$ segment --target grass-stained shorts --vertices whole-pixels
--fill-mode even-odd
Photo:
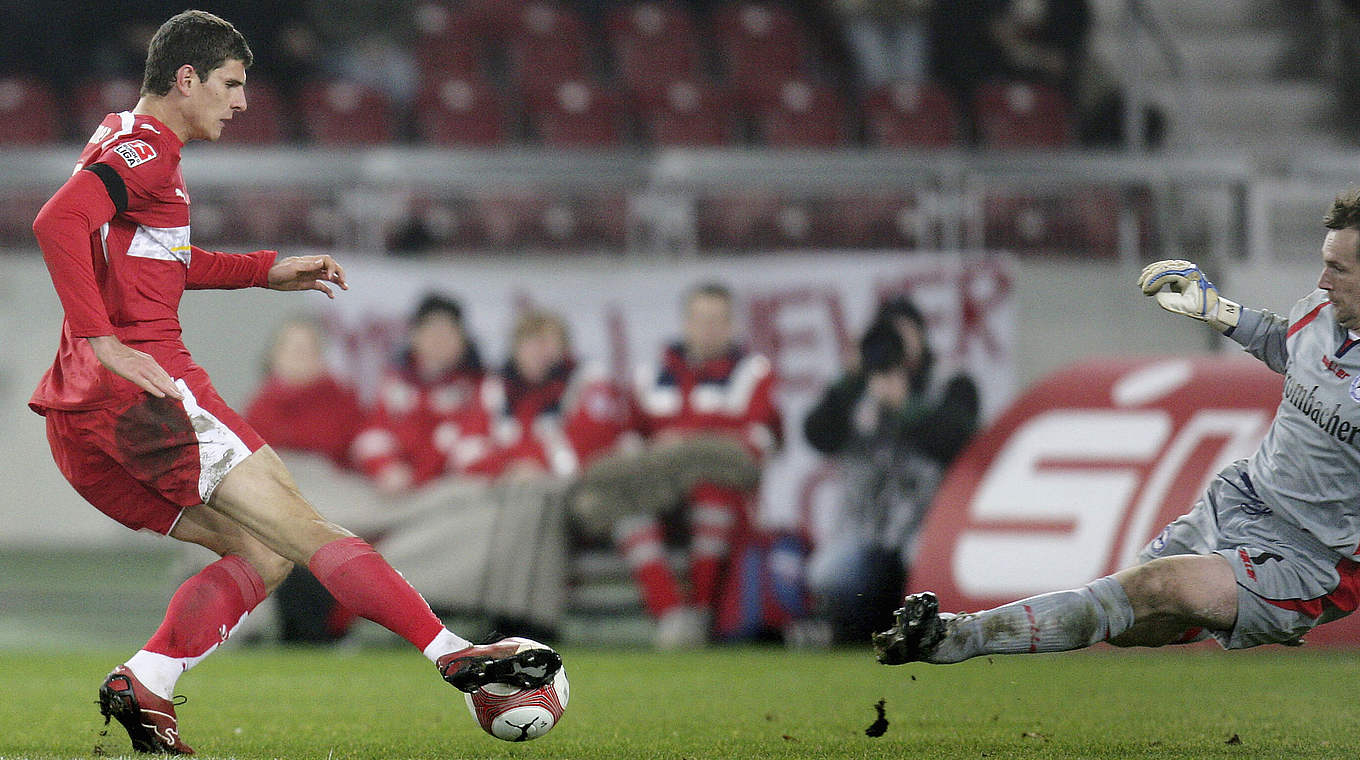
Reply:
[[[207,502],[228,471],[265,443],[258,433],[221,399],[203,370],[195,367],[176,382],[185,400],[160,399],[144,392],[109,408],[80,411],[46,410],[47,437],[58,468],[79,494],[99,510],[127,527],[169,534],[184,508]]]
[[[1317,625],[1348,615],[1360,601],[1360,564],[1320,543],[1315,537],[1273,512],[1253,491],[1242,460],[1222,470],[1190,512],[1171,522],[1139,555],[1139,563],[1170,555],[1218,553],[1228,559],[1238,583],[1238,616],[1233,630],[1212,632],[1223,647],[1233,649],[1294,640]]]

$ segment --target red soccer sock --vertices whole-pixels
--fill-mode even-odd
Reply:
[[[444,628],[421,595],[364,540],[355,536],[331,541],[316,551],[307,564],[311,572],[340,604],[362,617],[377,623],[399,635],[423,651]]]
[[[691,598],[695,607],[709,610],[716,596],[720,572],[730,553],[732,541],[742,527],[742,493],[702,485],[696,491],[696,498],[691,509],[691,528],[692,534],[690,560]]]
[[[629,567],[645,607],[652,616],[658,618],[683,602],[677,581],[666,562],[664,541],[660,525],[655,519],[643,517],[620,521],[616,529],[616,541]]]
[[[144,647],[146,651],[185,661],[182,666],[186,670],[227,639],[230,633],[267,595],[264,581],[256,570],[240,556],[229,555],[206,567],[180,585],[170,601],[162,624]]]

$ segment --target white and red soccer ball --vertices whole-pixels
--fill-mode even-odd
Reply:
[[[497,738],[508,741],[527,741],[541,737],[554,727],[561,717],[569,700],[569,684],[564,667],[559,669],[551,682],[535,688],[528,688],[492,683],[464,695],[469,711],[484,731]],[[551,649],[544,645],[528,639],[516,638],[520,645],[518,651],[529,649]]]

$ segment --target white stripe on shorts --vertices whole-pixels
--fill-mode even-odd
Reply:
[[[183,380],[177,380],[176,384],[184,395],[183,405],[192,423],[199,446],[200,469],[199,476],[199,493],[204,503],[208,502],[213,493],[228,472],[251,454],[249,447],[226,425],[208,411],[199,406],[193,393]]]

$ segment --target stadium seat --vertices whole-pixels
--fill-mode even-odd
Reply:
[[[685,7],[672,2],[643,2],[617,8],[608,14],[605,25],[609,47],[619,78],[628,94],[641,105],[650,106],[665,99],[667,90],[673,82],[694,80],[699,73],[699,47],[693,20]]]
[[[882,86],[868,93],[863,102],[863,116],[867,141],[872,146],[899,148],[942,148],[956,145],[959,137],[959,115],[953,98],[940,87],[926,83],[897,82]]]
[[[665,87],[664,96],[655,102],[643,102],[638,105],[638,114],[644,136],[653,144],[659,146],[719,146],[731,144],[734,140],[734,128],[728,115],[729,105],[726,95],[712,86],[692,80],[677,80]]]
[[[899,190],[841,192],[827,199],[828,236],[836,247],[863,248],[912,248],[920,246],[928,235],[937,234],[938,222],[930,219],[923,214],[913,193]]]
[[[974,98],[973,114],[981,146],[996,148],[1057,148],[1069,145],[1073,140],[1069,105],[1066,99],[1058,90],[1042,84],[1018,82],[991,82],[980,87]]]
[[[774,147],[829,148],[845,145],[847,139],[844,110],[839,96],[829,86],[809,80],[796,79],[783,82],[779,87],[777,99],[768,107],[756,113],[757,131],[763,143]]]
[[[244,244],[275,247],[281,245],[332,245],[343,237],[343,224],[330,202],[317,198],[314,192],[298,189],[257,189],[237,192],[221,202],[233,224],[223,226],[221,237]]]
[[[303,88],[298,99],[305,133],[314,141],[324,145],[351,144],[377,144],[390,142],[394,135],[394,116],[389,99],[380,92],[354,82],[339,81],[335,82],[311,82]]]
[[[418,67],[424,76],[470,76],[479,72],[481,58],[484,53],[482,42],[485,36],[471,13],[434,0],[419,4],[414,14],[417,30],[414,51]]]
[[[16,188],[0,193],[0,245],[36,250],[36,242],[32,230],[33,221],[54,190],[55,186],[38,189]]]
[[[1094,258],[1109,258],[1117,255],[1118,231],[1121,204],[1115,188],[1097,186],[1083,186],[1044,193],[990,192],[983,198],[984,243],[987,248],[1004,248],[1020,252],[1073,254]]]
[[[130,78],[116,78],[107,80],[89,81],[77,86],[74,92],[73,103],[78,137],[83,141],[92,133],[107,114],[133,110],[139,99],[140,82]]]
[[[468,238],[491,248],[515,248],[539,242],[539,224],[548,203],[539,194],[528,191],[494,191],[474,193],[469,199],[470,223],[476,228],[469,231]]]
[[[779,195],[774,191],[752,188],[739,192],[726,192],[700,197],[697,204],[697,230],[700,247],[722,250],[741,250],[768,249],[779,245],[781,235],[777,225],[783,204]]]
[[[533,2],[523,6],[509,30],[505,42],[512,78],[525,98],[541,98],[565,81],[586,79],[588,75],[588,44],[584,23],[569,7],[545,2]]]
[[[430,77],[421,90],[415,104],[415,125],[418,136],[426,142],[440,146],[491,147],[503,144],[507,138],[504,108],[498,93],[479,78],[470,75]]]
[[[290,137],[289,109],[275,89],[266,81],[257,77],[250,77],[246,89],[247,111],[234,115],[223,131],[222,140],[224,144],[250,143],[255,144],[270,144],[282,142]]]
[[[540,97],[527,100],[525,104],[531,126],[538,139],[545,145],[556,147],[605,147],[619,144],[623,135],[621,108],[614,94],[585,80],[570,80],[560,83],[552,92]]]
[[[809,59],[807,35],[798,18],[786,8],[775,4],[758,2],[737,2],[719,8],[713,15],[714,34],[729,82],[743,102],[756,109],[769,105],[779,96],[779,85],[785,80],[802,76]]]
[[[50,143],[62,138],[55,99],[47,85],[33,77],[0,77],[0,118],[4,121],[5,129],[0,131],[0,143],[9,145]],[[90,124],[89,129],[93,130],[94,125]]]

